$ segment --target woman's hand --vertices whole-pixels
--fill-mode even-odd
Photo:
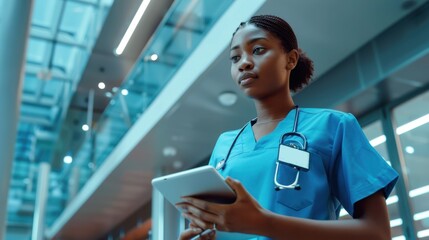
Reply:
[[[205,240],[212,240],[216,239],[216,230],[214,229],[210,229],[203,231],[204,230],[198,227],[193,223],[191,221],[190,227],[184,231],[183,231],[179,237],[179,240],[188,240],[192,239]]]
[[[247,233],[256,233],[255,230],[256,230],[264,210],[250,194],[245,189],[242,184],[238,181],[228,177],[226,180],[227,184],[235,191],[237,198],[235,202],[231,204],[223,204],[213,203],[189,197],[182,198],[185,201],[176,205],[182,209],[184,218],[185,217],[202,229],[208,229],[215,228],[222,231],[227,231]]]

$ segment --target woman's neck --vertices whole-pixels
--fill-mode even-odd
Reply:
[[[280,119],[286,117],[290,110],[294,108],[295,106],[294,102],[289,94],[285,95],[280,95],[274,96],[260,100],[255,100],[255,104],[257,115],[258,122],[268,122]]]

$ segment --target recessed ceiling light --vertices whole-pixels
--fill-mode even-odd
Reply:
[[[87,124],[83,124],[82,127],[83,132],[84,131],[88,131],[89,130],[89,126]]]
[[[106,97],[111,98],[113,96],[111,92],[106,92],[105,95]]]
[[[104,82],[99,82],[98,85],[99,89],[105,89],[105,85]]]
[[[73,160],[74,159],[70,156],[68,155],[64,157],[64,160],[63,158],[64,163],[69,164],[71,164]]]
[[[231,91],[227,91],[222,93],[218,95],[218,101],[224,106],[230,106],[234,105],[237,101],[238,97],[236,93]]]
[[[182,161],[177,160],[173,162],[173,168],[177,170],[181,169],[183,166],[183,165]]]
[[[406,148],[405,146],[405,151],[409,154],[413,154],[415,150],[412,146],[407,146]]]
[[[177,152],[176,148],[169,146],[167,148],[166,146],[163,150],[163,155],[166,157],[172,157],[176,155],[177,153]]]
[[[126,89],[122,89],[121,92],[122,95],[127,96],[128,94],[128,90]]]
[[[118,91],[118,87],[113,87],[112,90],[113,94],[114,93]]]
[[[152,54],[150,57],[150,58],[152,61],[156,61],[158,59],[158,55],[156,54]]]

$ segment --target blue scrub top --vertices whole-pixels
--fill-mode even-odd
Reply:
[[[290,111],[285,119],[281,121],[273,131],[256,142],[254,136],[251,124],[247,124],[234,145],[224,170],[219,171],[224,177],[229,176],[240,181],[261,206],[278,214],[309,219],[328,220],[337,219],[342,205],[353,217],[354,204],[358,201],[365,198],[382,189],[387,199],[397,181],[398,175],[386,162],[370,144],[357,121],[353,115],[333,110],[324,109],[300,108],[297,131],[305,135],[307,139],[307,150],[310,154],[310,166],[307,172],[300,172],[299,182],[301,190],[288,189],[275,191],[274,179],[275,165],[278,155],[279,145],[282,135],[287,132],[292,132],[296,110]],[[235,130],[221,134],[214,148],[209,164],[215,167],[218,162],[225,158],[233,142],[240,130]],[[278,175],[278,181],[285,185],[292,184],[296,175],[296,169],[281,163]],[[268,239],[263,236],[257,239]]]

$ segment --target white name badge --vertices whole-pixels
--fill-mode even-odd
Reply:
[[[298,149],[288,146],[281,144],[279,148],[279,150],[278,161],[291,165],[305,171],[309,169],[310,153],[306,151]]]

